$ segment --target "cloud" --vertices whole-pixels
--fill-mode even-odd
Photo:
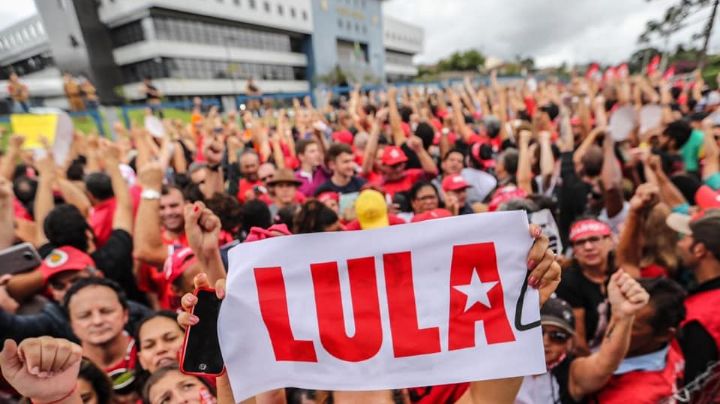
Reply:
[[[23,19],[36,14],[36,8],[33,0],[16,0],[14,1],[8,1],[4,3],[2,7],[0,7],[0,30],[1,30]]]
[[[673,4],[674,0],[657,0],[650,2],[643,0],[549,0],[541,1],[525,0],[509,2],[501,0],[446,0],[442,2],[435,0],[391,0],[384,4],[384,11],[389,15],[422,26],[425,31],[425,41],[424,52],[416,57],[416,63],[432,63],[457,50],[476,48],[489,55],[511,60],[517,55],[534,57],[539,65],[556,65],[564,61],[571,64],[595,61],[614,63],[625,60],[638,48],[637,39],[648,20],[661,17],[666,7]],[[697,25],[681,32],[668,43],[673,46],[680,42],[688,43],[692,34],[701,30],[704,19],[700,12]],[[657,40],[653,45],[662,47],[664,42]]]

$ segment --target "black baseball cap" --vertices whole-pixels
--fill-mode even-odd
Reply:
[[[707,249],[714,255],[716,259],[720,259],[720,210],[716,209],[711,209],[704,213],[704,214],[701,218],[691,221],[689,225],[692,236],[695,242],[704,244]]]
[[[571,334],[575,335],[575,318],[571,306],[561,298],[553,297],[545,302],[540,311],[542,325],[551,325],[556,326],[566,331]]]

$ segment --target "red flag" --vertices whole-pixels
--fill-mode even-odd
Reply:
[[[629,69],[627,63],[623,63],[616,67],[617,76],[621,78],[625,78],[629,76]]]
[[[663,76],[663,80],[668,81],[675,75],[675,67],[676,66],[672,65],[668,67]]]
[[[587,72],[586,70],[585,78],[589,80],[590,79],[598,80],[597,74],[599,71],[599,65],[596,63],[592,63],[588,68]]]
[[[653,74],[658,70],[660,63],[660,55],[655,55],[651,60],[647,67],[647,75],[649,76]]]

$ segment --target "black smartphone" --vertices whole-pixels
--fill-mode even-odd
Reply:
[[[37,267],[41,264],[41,259],[37,251],[32,244],[26,242],[1,250],[0,253],[0,275],[11,274],[11,275],[31,270]]]
[[[199,323],[187,328],[180,363],[180,368],[183,373],[195,375],[205,375],[220,376],[224,371],[224,362],[221,354],[217,332],[217,323],[221,302],[212,288],[197,289],[194,293],[198,300],[192,313],[199,318]]]

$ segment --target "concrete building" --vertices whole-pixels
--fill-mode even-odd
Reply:
[[[5,79],[12,68],[29,87],[32,95],[50,104],[62,102],[63,95],[60,71],[87,75],[96,85],[102,102],[117,102],[142,99],[141,84],[144,77],[151,76],[156,87],[169,99],[191,96],[227,96],[245,93],[248,79],[252,78],[263,93],[306,92],[327,81],[340,69],[349,82],[382,83],[388,80],[407,80],[418,73],[412,62],[413,55],[422,51],[423,33],[421,28],[382,15],[382,0],[35,0],[39,14],[0,31],[0,79]],[[0,96],[7,89],[0,82]]]

